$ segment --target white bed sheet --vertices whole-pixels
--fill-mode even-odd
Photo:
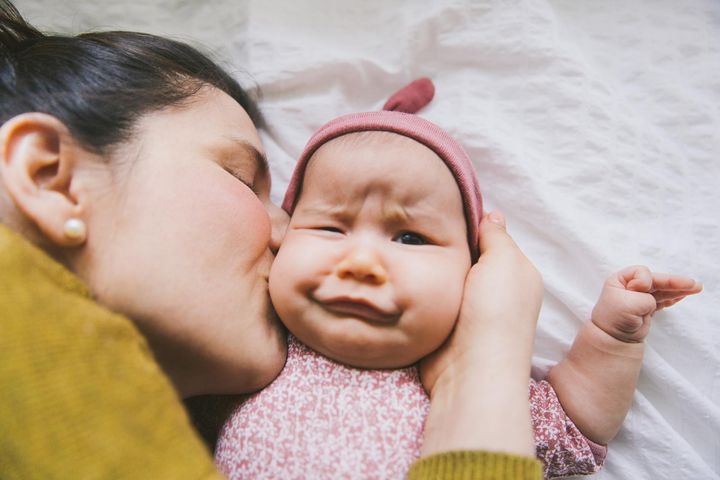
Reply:
[[[474,159],[487,207],[505,211],[512,235],[544,274],[547,293],[538,328],[536,364],[540,373],[565,353],[579,326],[588,317],[605,276],[626,264],[645,264],[656,270],[689,274],[704,281],[704,293],[656,315],[637,392],[623,429],[611,445],[605,469],[595,479],[720,479],[720,326],[718,322],[720,238],[720,2],[709,0],[621,0],[409,1],[368,0],[361,2],[326,0],[264,1],[99,1],[17,0],[17,7],[40,27],[73,33],[90,29],[131,29],[175,36],[213,51],[245,85],[258,87],[263,95],[261,106],[272,128],[263,136],[272,166],[275,199],[281,198],[296,157],[313,131],[324,122],[346,112],[379,109],[388,95],[415,77],[430,76],[437,86],[436,98],[421,114],[456,135]]]

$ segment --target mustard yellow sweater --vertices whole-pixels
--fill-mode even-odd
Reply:
[[[0,224],[0,478],[5,479],[200,479],[222,478],[214,469],[211,457],[192,428],[186,414],[169,381],[154,360],[145,340],[128,319],[107,310],[92,300],[86,287],[78,278],[39,249]],[[451,452],[419,460],[410,473],[410,479],[479,479],[484,480],[541,479],[540,464],[534,459],[482,452]]]

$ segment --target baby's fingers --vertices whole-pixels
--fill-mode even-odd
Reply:
[[[698,285],[699,288],[695,288],[678,290],[657,290],[650,293],[659,301],[676,298],[683,297],[696,294],[702,292],[702,285]]]
[[[686,295],[699,293],[703,288],[701,283],[692,278],[678,275],[673,275],[665,273],[652,273],[652,291],[661,291],[682,292]]]
[[[656,311],[658,311],[662,309],[670,307],[677,303],[685,298],[685,296],[681,296],[681,297],[671,299],[667,299],[660,301],[657,302],[657,307]]]
[[[659,291],[651,293],[656,300],[658,310],[672,306],[690,295],[698,293],[703,289],[700,285],[700,289],[673,291]]]
[[[696,294],[702,291],[703,287],[701,283],[691,278],[682,276],[659,273],[653,274],[653,285],[652,294],[656,301],[658,310],[672,306],[685,298],[686,296]]]
[[[658,303],[664,301],[669,300],[680,299],[684,298],[688,295],[686,292],[674,291],[658,291],[651,294],[655,299]]]
[[[617,273],[622,284],[626,289],[639,292],[649,292],[652,290],[653,282],[653,276],[650,270],[644,266],[637,265],[628,267]]]

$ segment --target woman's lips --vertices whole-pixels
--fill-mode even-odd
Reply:
[[[395,322],[398,314],[393,312],[386,312],[366,301],[353,299],[335,299],[331,300],[318,302],[326,309],[333,313],[341,315],[349,315],[358,317],[376,323],[381,323],[386,324]]]

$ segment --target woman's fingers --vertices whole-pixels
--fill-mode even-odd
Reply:
[[[500,212],[496,211],[492,211],[482,218],[479,228],[479,245],[481,255],[491,249],[509,246],[516,247],[515,243],[506,231],[506,223],[504,215]]]
[[[505,227],[506,225],[506,221],[504,215],[502,212],[496,211],[492,211],[488,213],[487,218],[490,222],[501,225],[501,226]]]

